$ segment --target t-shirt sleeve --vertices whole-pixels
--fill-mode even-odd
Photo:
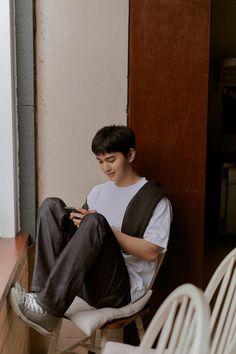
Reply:
[[[172,221],[172,209],[171,204],[168,198],[164,196],[160,201],[154,210],[153,214],[145,231],[143,238],[146,240],[159,246],[163,249],[163,251],[167,249],[168,242],[169,238],[171,221]]]
[[[88,195],[87,196],[86,200],[88,209],[94,209],[94,201],[96,200],[97,196],[97,189],[95,185],[90,191]]]

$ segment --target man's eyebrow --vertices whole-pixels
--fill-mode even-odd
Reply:
[[[114,153],[113,155],[107,156],[109,157],[104,158],[104,160],[107,160],[115,157]],[[103,159],[98,156],[96,156],[96,158],[99,162],[100,161],[102,160]]]

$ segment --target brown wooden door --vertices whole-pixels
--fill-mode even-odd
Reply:
[[[136,169],[143,175],[160,181],[168,193],[172,202],[174,212],[173,233],[169,249],[157,282],[157,292],[154,301],[156,305],[173,289],[181,283],[191,282],[199,286],[203,285],[203,257],[204,223],[205,173],[208,87],[208,67],[210,12],[210,0],[130,0],[130,32],[129,55],[129,95],[128,124],[135,132],[138,144],[137,151]]]

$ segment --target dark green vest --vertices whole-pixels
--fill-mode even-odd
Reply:
[[[143,237],[145,231],[147,227],[152,215],[155,208],[161,199],[165,196],[165,192],[161,188],[159,183],[153,180],[150,180],[136,193],[129,203],[126,209],[122,223],[121,230],[122,232],[131,236],[139,237]]]

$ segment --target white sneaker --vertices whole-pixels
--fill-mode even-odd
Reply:
[[[19,295],[19,299],[24,302],[24,298],[27,293],[29,296],[29,294],[34,297],[38,296],[37,295],[37,294],[33,292],[28,292],[30,293],[26,292],[26,290],[17,282],[16,281],[14,286],[17,290],[17,291],[21,293],[21,295]]]
[[[17,285],[16,287],[12,287],[10,291],[10,295],[9,299],[13,310],[15,313],[21,320],[41,333],[45,335],[51,335],[53,330],[56,328],[60,321],[60,318],[54,316],[49,314],[37,301],[37,294],[33,293],[26,293],[25,290]]]

